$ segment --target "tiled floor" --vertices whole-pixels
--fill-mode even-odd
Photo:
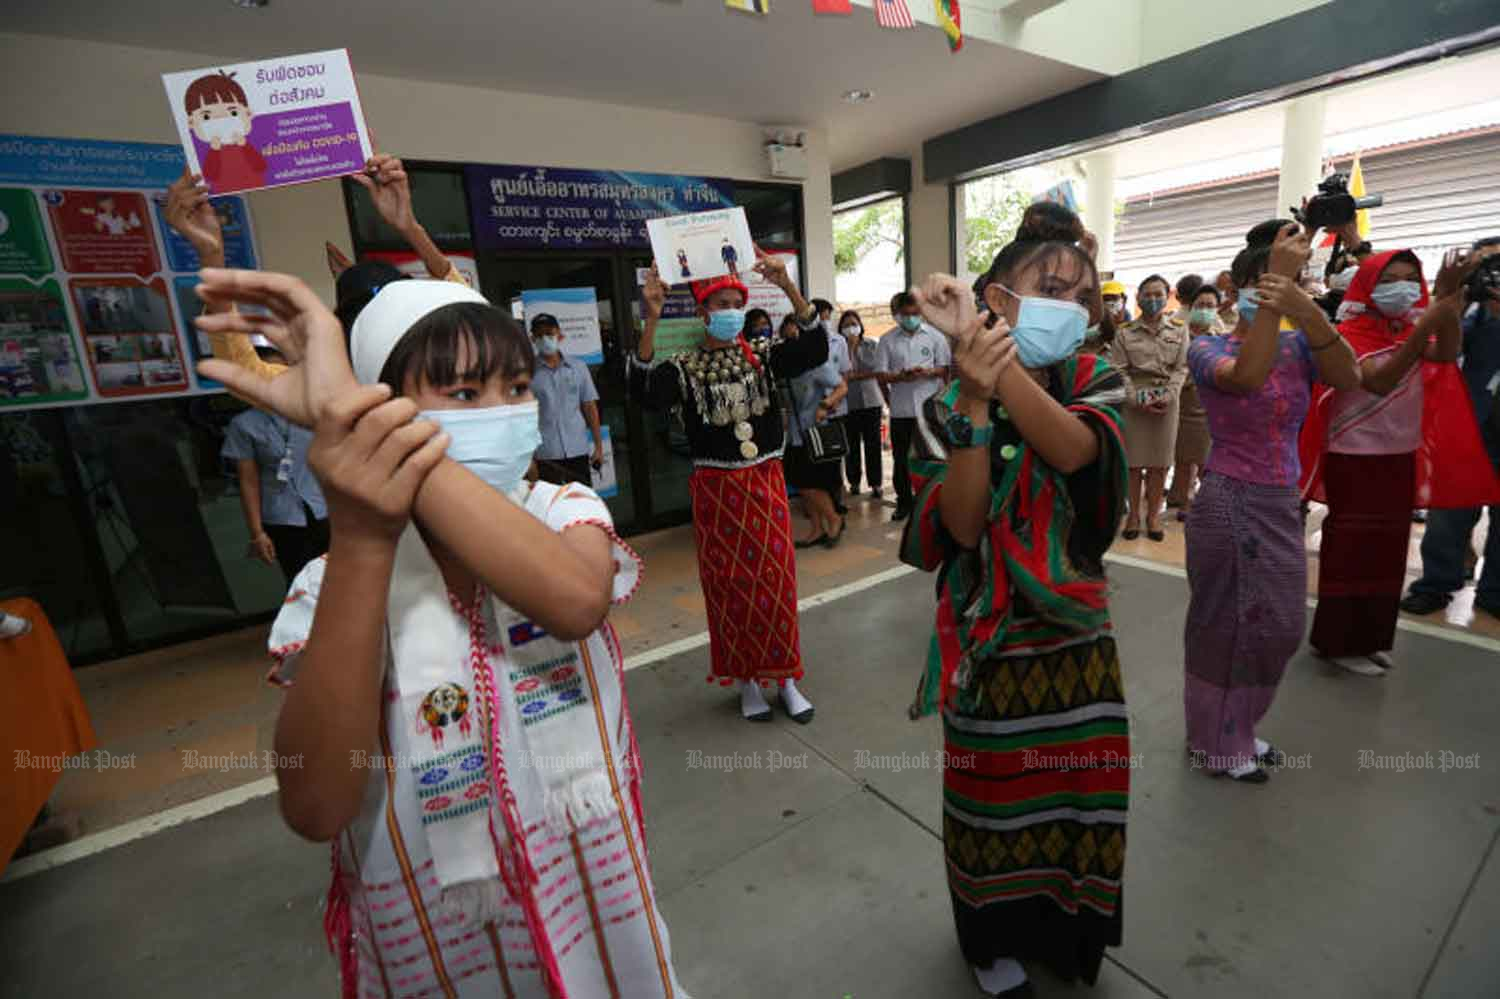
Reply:
[[[54,814],[73,834],[86,835],[270,775],[261,755],[270,750],[280,694],[265,685],[264,628],[251,629],[80,670],[77,675],[102,746],[111,757],[133,759],[131,769],[66,771],[50,803]],[[705,630],[691,528],[683,527],[631,539],[647,564],[645,581],[633,602],[611,614],[627,657]],[[866,496],[850,498],[849,530],[836,550],[812,549],[798,554],[799,596],[804,599],[896,566],[900,529],[889,522],[892,492],[887,486],[883,503]],[[1182,524],[1167,516],[1165,542],[1117,540],[1112,553],[1180,568],[1185,563]],[[1444,614],[1432,615],[1432,623],[1500,638],[1500,620],[1472,610],[1472,586],[1459,594]],[[1310,590],[1316,586],[1317,510],[1309,522]],[[1419,527],[1412,532],[1410,575],[1420,571]],[[796,522],[798,537],[809,532],[806,522]],[[850,601],[870,599],[858,593]]]

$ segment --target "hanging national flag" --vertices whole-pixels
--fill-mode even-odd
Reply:
[[[882,27],[889,28],[915,28],[915,23],[905,1],[906,0],[875,0],[875,11],[877,23]]]
[[[1366,191],[1360,157],[1357,152],[1353,162],[1349,183],[1349,194],[1357,199],[1362,198],[1366,195]],[[1371,229],[1369,210],[1361,209],[1356,212],[1357,225],[1359,234],[1362,240],[1368,240]]]
[[[815,14],[833,14],[852,15],[851,0],[813,0],[813,9]]]
[[[768,13],[770,5],[770,0],[725,0],[725,6],[730,9],[751,13],[760,14]]]
[[[956,52],[962,48],[963,40],[961,25],[961,19],[960,0],[934,0],[935,12],[939,26],[943,28],[948,37],[951,51]]]
[[[1356,198],[1362,198],[1366,193],[1360,154],[1356,153],[1351,169],[1348,184],[1350,195]],[[1368,241],[1371,228],[1369,209],[1358,209],[1356,215],[1356,220],[1361,240]],[[1320,243],[1320,247],[1332,247],[1338,240],[1337,233],[1327,231]]]

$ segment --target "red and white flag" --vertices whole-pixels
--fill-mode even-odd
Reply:
[[[877,23],[882,27],[889,28],[914,28],[915,24],[905,0],[875,0],[875,11]]]
[[[852,15],[851,0],[813,0],[813,9],[815,14],[833,14]]]

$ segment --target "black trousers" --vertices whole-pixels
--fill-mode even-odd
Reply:
[[[289,586],[296,576],[307,563],[327,552],[329,545],[329,524],[327,519],[316,520],[309,511],[307,526],[295,526],[264,524],[263,529],[275,547],[277,561]]]
[[[881,488],[883,484],[883,461],[880,430],[883,410],[879,406],[850,411],[846,418],[846,429],[849,445],[849,450],[845,460],[846,476],[850,489],[859,489],[862,471],[867,472],[867,484],[872,489]]]
[[[890,422],[894,467],[894,485],[898,509],[909,510],[913,504],[913,496],[908,461],[910,448],[916,432],[917,422],[916,418],[897,418],[893,416]]]
[[[592,482],[589,454],[577,457],[558,459],[537,458],[538,475],[541,480],[549,483],[562,485],[574,483],[590,486]]]

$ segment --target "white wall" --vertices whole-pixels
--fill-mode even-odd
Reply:
[[[362,74],[358,82],[367,117],[383,150],[415,158],[468,162],[647,171],[751,180],[768,180],[761,128],[746,122]],[[0,132],[124,141],[177,142],[159,74],[211,65],[223,61],[207,56],[26,35],[0,34]],[[249,195],[264,267],[301,275],[331,302],[332,288],[322,248],[328,238],[348,249],[350,237],[339,184],[326,182]],[[809,134],[809,180],[804,183],[808,284],[813,295],[833,296],[831,186],[825,137],[816,131]]]
[[[1228,0],[1206,3],[1201,0],[1142,0],[1141,7],[1140,65],[1148,64],[1325,4],[1331,0],[1256,0],[1253,4]]]

